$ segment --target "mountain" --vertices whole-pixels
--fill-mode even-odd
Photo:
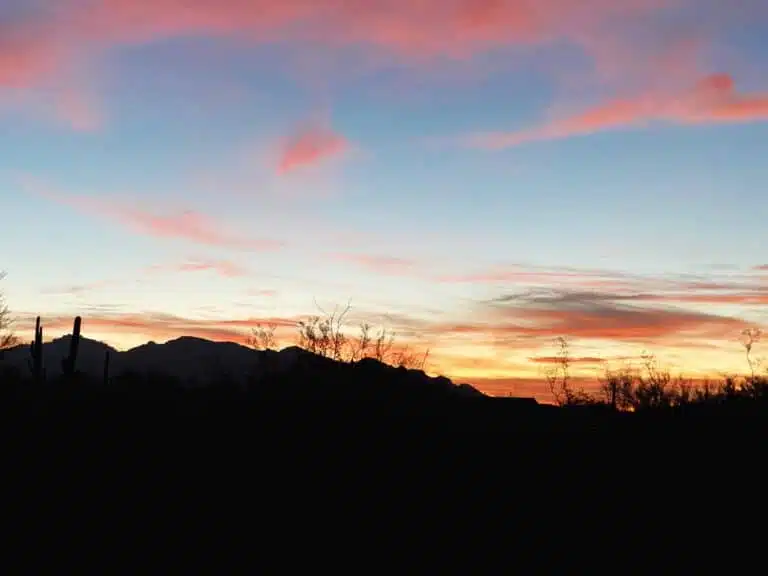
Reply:
[[[342,371],[353,370],[355,376],[362,380],[379,383],[397,389],[402,387],[433,392],[439,391],[466,397],[486,397],[483,393],[468,384],[456,385],[446,377],[430,377],[422,371],[393,367],[371,358],[349,364],[330,360],[294,346],[278,351],[257,351],[234,342],[216,342],[193,337],[181,337],[162,344],[150,342],[126,351],[118,351],[104,343],[82,337],[75,369],[95,378],[102,377],[106,352],[110,353],[110,375],[115,376],[127,373],[167,375],[189,386],[202,386],[225,378],[240,384],[268,369],[272,373],[286,373],[300,368],[316,378],[336,378]],[[49,378],[55,378],[62,373],[62,361],[69,353],[71,334],[45,343],[43,347],[44,367]],[[17,368],[23,372],[29,370],[30,349],[28,344],[5,350],[3,363]]]

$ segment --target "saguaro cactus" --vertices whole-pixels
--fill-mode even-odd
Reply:
[[[36,319],[35,334],[35,339],[30,345],[30,356],[29,365],[35,381],[39,382],[44,378],[43,367],[43,329],[41,325],[41,319],[39,315]]]
[[[62,370],[65,376],[72,376],[75,372],[76,362],[79,348],[80,340],[81,326],[82,320],[80,316],[77,316],[74,321],[73,331],[70,343],[70,348],[68,357],[62,360]]]
[[[105,353],[104,363],[103,370],[103,382],[106,386],[109,382],[109,375],[110,357],[110,353],[108,349]]]

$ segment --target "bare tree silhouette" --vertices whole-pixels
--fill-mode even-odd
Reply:
[[[593,404],[597,401],[582,389],[574,390],[571,384],[570,370],[571,362],[570,345],[568,340],[564,337],[559,337],[554,340],[558,350],[554,358],[554,364],[550,369],[546,370],[544,375],[549,387],[551,393],[556,403],[561,406]]]
[[[569,377],[570,355],[568,341],[563,337],[558,337],[555,341],[556,346],[558,346],[558,352],[555,358],[554,366],[546,370],[544,376],[546,380],[550,391],[556,403],[561,406],[566,403]]]
[[[10,311],[5,300],[4,294],[0,291],[0,352],[18,343],[18,339],[14,334],[12,329],[13,321]],[[0,272],[0,280],[3,280],[6,276],[6,272]]]
[[[315,302],[323,316],[315,315],[296,323],[299,331],[298,340],[298,346],[308,351],[338,361],[348,361],[348,339],[343,330],[344,319],[351,307],[350,302],[340,312],[336,306],[330,314],[326,312]]]
[[[342,308],[336,306],[332,311],[327,312],[315,302],[321,314],[311,316],[297,323],[298,333],[297,345],[310,352],[341,362],[355,362],[368,358],[397,367],[424,370],[429,356],[429,348],[422,352],[409,345],[399,346],[395,344],[396,333],[385,326],[374,327],[371,323],[363,322],[359,325],[357,336],[350,336],[343,323],[351,309],[351,302]]]
[[[252,348],[261,351],[273,350],[277,347],[276,342],[275,332],[278,325],[274,323],[264,324],[258,323],[252,331],[251,335],[246,339],[246,344]]]
[[[753,382],[755,379],[755,362],[751,355],[754,345],[759,342],[762,336],[762,331],[758,328],[746,328],[741,333],[741,342],[745,350],[747,362],[749,366],[751,379]]]

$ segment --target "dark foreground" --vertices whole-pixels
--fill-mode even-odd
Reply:
[[[562,571],[586,566],[592,572],[605,561],[647,574],[677,558],[709,557],[733,536],[745,541],[764,499],[765,407],[757,400],[642,414],[619,414],[605,407],[561,409],[502,399],[446,397],[306,378],[256,387],[246,392],[229,387],[181,391],[156,382],[103,388],[72,381],[38,386],[6,382],[1,391],[3,508],[7,550],[22,558],[23,572],[35,572],[38,565],[54,568],[57,573],[79,566],[96,566],[100,573],[195,572],[250,572],[277,566],[284,572],[332,570],[370,573],[391,567],[410,572],[459,571],[466,561],[474,573]]]

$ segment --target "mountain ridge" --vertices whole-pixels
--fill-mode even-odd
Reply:
[[[81,337],[76,370],[93,378],[102,378],[106,352],[110,354],[110,375],[114,377],[130,373],[146,375],[151,374],[171,377],[188,386],[202,386],[224,378],[243,386],[266,369],[272,372],[284,373],[298,368],[300,364],[307,364],[322,377],[325,369],[353,367],[364,371],[366,377],[390,379],[405,383],[424,384],[463,396],[487,397],[488,396],[467,383],[456,384],[444,376],[431,377],[421,370],[393,367],[370,357],[351,363],[332,360],[292,345],[279,350],[256,350],[235,342],[219,342],[191,336],[182,336],[162,343],[152,341],[121,351],[101,341]],[[48,378],[55,378],[62,374],[61,360],[67,356],[72,335],[67,334],[43,343],[43,364]],[[30,357],[29,344],[20,344],[4,351],[2,362],[23,371],[27,371]]]

